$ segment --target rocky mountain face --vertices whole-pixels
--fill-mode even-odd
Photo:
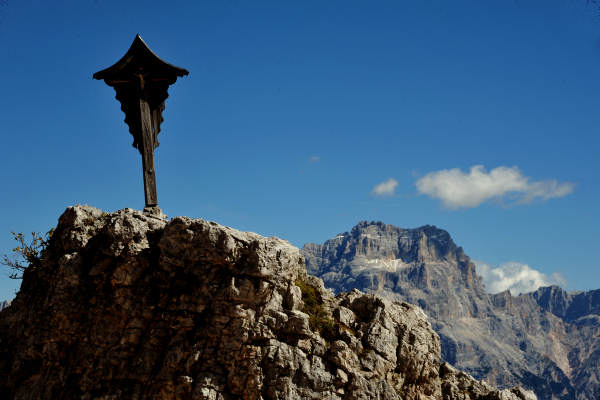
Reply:
[[[340,234],[321,245],[308,243],[301,251],[305,258],[309,273],[322,278],[326,286],[337,292],[344,292],[354,288],[389,299],[416,304],[423,308],[442,341],[442,359],[480,379],[484,379],[500,387],[519,385],[534,390],[540,399],[589,400],[600,399],[600,290],[570,294],[558,287],[541,288],[535,292],[513,297],[509,291],[493,295],[486,292],[473,264],[460,247],[456,246],[447,232],[432,226],[426,226],[415,229],[404,229],[378,222],[361,222],[349,232]]]
[[[0,311],[9,306],[12,303],[9,301],[0,301]]]
[[[0,399],[248,399],[306,399],[533,400],[536,396],[518,388],[499,391],[440,361],[440,341],[420,307],[353,290],[334,298],[319,279],[308,275],[299,250],[282,240],[234,230],[208,221],[178,217],[168,221],[126,209],[108,215],[86,205],[67,208],[39,262],[32,264],[25,273],[21,288],[11,305],[0,313]]]

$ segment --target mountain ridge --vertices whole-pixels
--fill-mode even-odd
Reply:
[[[401,228],[378,221],[361,221],[349,231],[319,244],[309,243],[300,250],[307,260],[307,270],[323,279],[326,286],[338,293],[355,288],[396,300],[417,304],[424,309],[441,338],[443,359],[469,372],[479,379],[487,379],[501,387],[519,384],[534,391],[543,399],[595,399],[600,392],[598,381],[598,359],[600,291],[594,291],[570,294],[559,287],[541,288],[532,293],[513,296],[508,292],[493,294],[487,293],[473,263],[460,246],[456,245],[447,231],[430,225],[412,229]],[[585,349],[587,344],[591,344],[590,350]]]

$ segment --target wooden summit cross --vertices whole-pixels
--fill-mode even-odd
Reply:
[[[145,197],[145,212],[161,216],[161,211],[158,206],[153,153],[155,148],[160,144],[157,139],[163,119],[162,112],[165,108],[164,103],[168,96],[168,87],[176,81],[178,77],[188,75],[188,71],[170,64],[159,58],[146,44],[140,36],[137,35],[126,54],[118,61],[110,67],[95,73],[93,78],[103,81],[108,85],[114,88],[116,92],[116,98],[121,104],[121,108],[125,115],[125,120],[134,139],[133,146],[138,149],[142,157],[144,187]]]

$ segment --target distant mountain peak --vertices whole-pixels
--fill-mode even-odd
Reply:
[[[519,384],[536,390],[540,398],[572,400],[597,399],[594,394],[600,387],[600,341],[596,335],[600,324],[600,290],[580,293],[569,293],[557,286],[542,287],[531,293],[514,296],[508,291],[495,294],[487,293],[473,263],[460,247],[455,244],[448,232],[433,225],[426,225],[411,229],[402,228],[379,221],[361,221],[350,230],[320,244],[307,244],[301,249],[309,272],[323,279],[325,285],[337,292],[346,292],[355,288],[395,300],[418,304],[429,316],[442,340],[442,350],[445,360],[467,370],[481,380],[485,378],[498,385],[508,386]]]
[[[433,236],[437,235],[446,236],[450,236],[448,232],[433,225],[425,225],[415,228],[404,228],[396,226],[391,224],[387,224],[381,221],[371,221],[361,220],[352,228],[352,232],[359,231],[371,228],[372,229],[377,229],[381,231],[403,232],[405,231],[424,232],[429,235],[430,234]]]
[[[308,244],[301,250],[306,259],[307,268],[310,273],[321,277],[336,292],[348,291],[354,288],[367,291],[373,288],[379,293],[411,290],[412,284],[416,284],[422,293],[433,293],[444,287],[443,291],[449,291],[455,286],[471,288],[479,295],[486,293],[481,280],[476,274],[474,264],[454,242],[448,232],[431,225],[427,225],[412,229],[403,228],[377,221],[361,221],[348,232],[338,235],[322,244]],[[468,315],[477,311],[471,307],[463,307],[462,312]],[[425,301],[423,296],[415,296],[413,300]],[[410,285],[404,285],[404,281],[412,281]]]

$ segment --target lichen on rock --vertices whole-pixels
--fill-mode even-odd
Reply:
[[[285,240],[239,231],[199,219],[177,217],[168,221],[128,209],[107,214],[89,206],[74,206],[64,212],[41,262],[41,267],[25,274],[21,290],[11,305],[0,313],[0,397],[10,399],[431,399],[487,399],[528,400],[533,397],[519,389],[499,392],[440,362],[440,342],[419,306],[388,301],[356,290],[333,297],[319,279],[307,275],[300,251]]]

